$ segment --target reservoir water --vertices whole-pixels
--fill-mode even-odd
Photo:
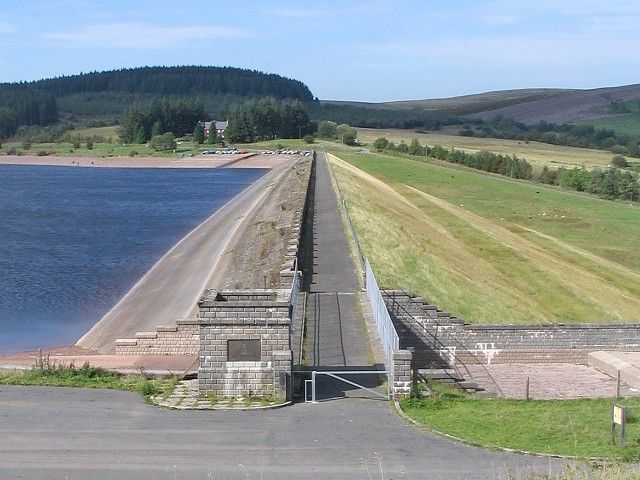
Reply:
[[[0,353],[72,344],[105,314],[163,254],[206,218],[266,172],[262,169],[143,169],[0,165]]]

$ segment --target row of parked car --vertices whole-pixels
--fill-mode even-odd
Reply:
[[[268,155],[285,154],[295,154],[299,155],[308,156],[312,153],[311,152],[307,150],[275,150],[277,151],[271,150],[264,150],[266,151],[262,151],[262,154]]]
[[[222,155],[243,154],[250,153],[246,150],[239,150],[235,148],[227,148],[223,150],[206,150],[201,152],[201,154],[207,155],[218,154]]]

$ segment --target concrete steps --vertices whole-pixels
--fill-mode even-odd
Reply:
[[[464,321],[460,318],[455,317],[418,297],[412,297],[404,292],[396,290],[387,290],[382,292],[384,299],[400,340],[400,349],[410,349],[413,355],[412,362],[414,368],[418,368],[420,376],[424,379],[436,380],[441,383],[452,385],[469,392],[477,392],[483,390],[477,383],[469,378],[465,378],[449,364],[448,358],[444,358],[438,353],[446,348],[453,342],[446,332],[462,328]]]
[[[616,379],[619,371],[621,381],[632,387],[640,388],[640,352],[624,352],[602,351],[588,353],[588,364],[594,368]]]

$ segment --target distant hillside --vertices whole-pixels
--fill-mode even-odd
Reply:
[[[314,98],[308,87],[300,81],[253,70],[228,67],[193,66],[174,67],[143,67],[90,73],[46,79],[30,82],[0,83],[0,138],[12,134],[21,125],[44,125],[55,123],[59,118],[74,119],[105,119],[116,120],[134,103],[148,103],[152,100],[166,97],[202,103],[208,113],[215,113],[224,105],[235,103],[245,99],[269,96],[279,99],[292,99],[310,103]]]
[[[530,125],[544,121],[560,124],[624,114],[626,113],[624,103],[640,99],[640,84],[603,88],[588,90],[570,91],[553,96],[519,103],[477,113],[471,116],[484,120],[489,120],[499,115]]]
[[[576,91],[564,89],[517,89],[513,90],[494,91],[448,98],[416,100],[395,101],[378,103],[323,100],[321,104],[348,106],[364,108],[394,110],[405,110],[421,111],[451,115],[464,115],[482,112],[520,103],[553,97]]]

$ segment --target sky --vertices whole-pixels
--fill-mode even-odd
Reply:
[[[439,0],[407,0],[225,1],[110,0],[105,2],[74,0],[0,0],[0,82],[22,81],[99,70],[150,65],[219,65],[254,69],[300,79],[321,99],[369,101],[373,102],[444,97],[515,88],[589,88],[640,83],[640,0],[593,1],[589,0]]]

